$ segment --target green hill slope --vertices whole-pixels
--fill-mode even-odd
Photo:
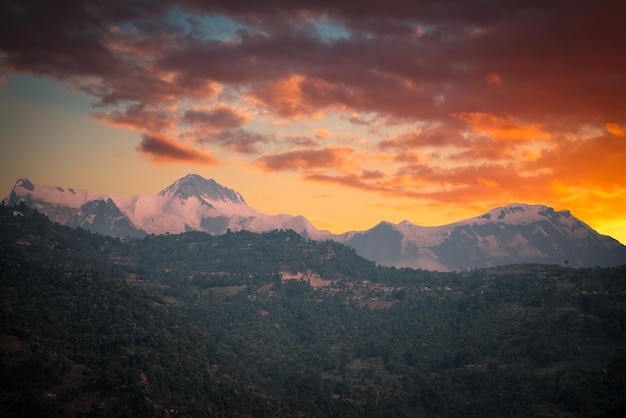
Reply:
[[[242,232],[215,237],[197,232],[125,241],[58,226],[32,210],[0,209],[0,415],[5,416],[530,416],[619,416],[625,409],[626,383],[626,267],[607,269],[579,269],[540,265],[518,265],[454,274],[379,267],[355,254],[353,250],[333,242],[311,242],[288,230],[261,234]]]

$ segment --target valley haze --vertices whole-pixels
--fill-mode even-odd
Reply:
[[[35,185],[26,178],[19,178],[3,203],[15,207],[21,202],[43,213],[52,221],[71,227],[81,227],[96,233],[123,238],[140,238],[148,234],[176,234],[188,231],[201,231],[216,235],[243,230],[259,233],[280,229],[293,230],[304,237],[314,240],[334,240],[354,248],[359,255],[383,265],[445,271],[519,263],[567,264],[575,267],[596,266],[614,266],[626,264],[626,247],[613,238],[599,234],[566,210],[557,211],[547,206],[516,203],[493,209],[481,215],[446,225],[425,227],[406,221],[396,224],[384,221],[365,231],[351,231],[340,234],[318,229],[304,217],[286,214],[268,215],[249,207],[240,193],[196,174],[189,174],[179,179],[155,195],[141,195],[122,197],[111,194],[99,194],[69,187]]]

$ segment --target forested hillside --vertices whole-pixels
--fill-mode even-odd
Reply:
[[[338,243],[309,241],[289,230],[260,234],[238,232],[216,237],[196,232],[124,241],[50,223],[45,216],[26,208],[0,208],[0,416],[479,416],[623,416],[626,404],[626,267],[603,269],[575,269],[562,266],[518,265],[458,273],[445,273],[379,267]]]

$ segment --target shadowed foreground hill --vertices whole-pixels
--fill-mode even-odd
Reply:
[[[75,231],[50,225],[41,215],[30,214],[17,222],[32,222],[16,242],[18,246],[8,246],[4,235],[0,263],[2,295],[0,299],[2,319],[0,333],[0,416],[149,416],[180,415],[185,416],[241,416],[257,410],[265,414],[278,414],[280,410],[254,389],[233,365],[233,359],[217,345],[206,332],[167,306],[162,297],[116,278],[102,277],[98,270],[111,271],[105,267],[111,260],[98,260],[99,245],[105,246],[112,242],[79,230]],[[71,255],[73,251],[79,254],[75,260]]]
[[[0,208],[0,416],[578,416],[621,416],[626,403],[626,268],[576,269],[545,265],[513,265],[458,274],[378,267],[336,242],[311,242],[288,230],[261,234],[238,232],[216,237],[197,232],[124,241],[50,223],[45,216],[26,208]]]

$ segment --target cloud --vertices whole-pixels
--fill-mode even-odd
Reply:
[[[283,140],[290,145],[295,146],[299,148],[303,147],[308,148],[314,147],[318,142],[310,137],[304,136],[297,136],[291,135],[284,138]]]
[[[394,1],[381,7],[368,0],[354,7],[343,1],[330,6],[325,2],[279,2],[239,5],[185,1],[162,2],[150,8],[141,1],[119,6],[61,1],[53,7],[29,1],[20,2],[19,9],[8,2],[1,9],[0,49],[5,53],[5,66],[11,71],[24,71],[47,75],[74,83],[106,106],[132,102],[152,105],[213,98],[224,85],[236,94],[246,92],[279,116],[292,117],[308,115],[334,108],[373,113],[399,118],[446,122],[450,114],[476,113],[507,114],[539,123],[573,117],[583,124],[604,115],[604,120],[624,120],[619,106],[626,91],[620,80],[626,67],[626,60],[613,48],[626,40],[617,17],[624,7],[615,3],[589,6],[584,2],[563,10],[551,4],[512,3],[496,8],[482,1],[452,2],[427,1],[413,6]],[[232,36],[224,40],[198,26],[172,22],[167,13],[176,5],[202,19],[203,14],[225,14],[242,27]],[[317,24],[327,20],[345,33],[342,37],[326,39]],[[45,15],[47,25],[37,25]],[[367,123],[355,116],[354,123]]]
[[[608,132],[612,134],[613,135],[619,136],[626,137],[626,131],[620,124],[616,123],[606,123],[605,125]]]
[[[388,149],[393,149],[401,151],[408,151],[426,147],[444,147],[452,145],[462,145],[465,141],[463,138],[463,131],[452,124],[448,125],[441,125],[416,129],[406,133],[385,139],[379,142],[379,148],[383,150]]]
[[[385,173],[379,170],[363,170],[361,173],[361,177],[364,179],[372,180],[381,179],[385,177]]]
[[[507,115],[503,117],[483,112],[463,112],[452,115],[470,125],[476,133],[488,135],[498,140],[517,140],[524,141],[540,139],[548,139],[549,133],[532,124],[523,124],[511,115]]]
[[[155,136],[144,134],[140,143],[135,150],[150,157],[155,162],[160,164],[177,163],[192,163],[211,166],[219,163],[217,159],[208,153],[184,146],[166,137],[160,136]]]
[[[327,147],[320,149],[299,149],[286,152],[270,153],[262,155],[258,158],[257,163],[264,171],[280,171],[291,170],[298,171],[302,170],[337,169],[345,169],[355,163],[350,159],[354,152],[350,147]]]
[[[381,148],[386,151],[397,151],[394,164],[387,164],[384,170],[373,170],[353,168],[345,169],[339,164],[331,170],[315,170],[302,161],[289,155],[282,155],[275,162],[274,169],[300,170],[304,179],[315,182],[330,183],[389,196],[410,198],[435,206],[454,204],[468,209],[483,210],[491,206],[518,201],[542,203],[572,207],[572,197],[578,202],[585,202],[588,208],[598,207],[599,202],[607,202],[607,207],[611,207],[610,201],[626,200],[626,188],[618,176],[626,158],[626,149],[623,145],[623,137],[611,134],[588,138],[575,137],[569,140],[564,139],[538,151],[536,158],[530,159],[520,158],[524,152],[513,149],[509,155],[500,150],[482,161],[470,158],[450,161],[454,154],[448,157],[437,156],[438,148],[421,154],[407,151],[422,146],[419,142],[421,131],[414,131],[389,141],[381,141]],[[506,118],[486,118],[507,132],[511,122]],[[462,149],[466,157],[472,153],[475,143],[470,141]],[[366,166],[375,159],[360,155]],[[458,147],[453,140],[443,144],[443,150],[450,145]],[[499,144],[489,139],[485,139],[485,146]],[[297,153],[295,157],[307,158],[308,153]],[[390,170],[394,165],[398,166],[396,171]]]
[[[5,55],[5,66],[12,71],[27,71],[73,82],[107,106],[130,101],[145,104],[160,104],[211,98],[218,93],[218,85],[233,87],[235,92],[246,91],[279,115],[287,117],[301,116],[333,108],[370,112],[401,118],[445,121],[449,114],[474,113],[509,114],[539,123],[572,117],[583,123],[598,119],[623,121],[621,107],[626,87],[620,81],[626,67],[626,58],[615,52],[615,46],[626,42],[619,17],[626,6],[611,2],[595,5],[583,1],[564,10],[551,3],[533,4],[516,2],[494,7],[488,2],[425,1],[413,6],[397,0],[381,5],[369,0],[355,7],[347,2],[286,2],[229,5],[223,2],[171,1],[149,6],[144,1],[112,6],[99,2],[55,2],[54,6],[24,0],[18,7],[7,1],[0,11],[0,47]],[[201,30],[203,26],[175,23],[167,18],[174,5],[197,16],[216,13],[230,17],[241,28],[226,40]],[[328,21],[346,35],[327,40],[318,25]]]
[[[588,12],[611,25],[618,25],[612,10],[603,7],[567,9],[567,13],[548,5],[530,7],[523,4],[515,4],[478,15],[475,10],[485,10],[484,3],[450,7],[450,13],[443,13],[429,1],[426,6],[408,7],[398,5],[395,9],[407,14],[366,6],[358,12],[344,3],[322,10],[323,5],[278,3],[255,12],[222,5],[217,8],[246,23],[255,22],[262,31],[256,32],[252,26],[237,35],[237,42],[229,44],[210,41],[190,43],[163,58],[162,65],[185,74],[189,78],[217,79],[227,83],[245,83],[252,86],[251,94],[281,116],[293,117],[332,107],[343,107],[403,117],[441,118],[451,113],[479,111],[493,113],[507,112],[524,118],[531,116],[540,120],[555,113],[561,115],[574,114],[581,118],[591,118],[591,113],[611,109],[619,97],[616,92],[624,89],[617,83],[598,84],[594,75],[608,70],[612,79],[619,79],[624,60],[614,56],[616,38],[589,26]],[[314,21],[319,16],[335,16],[338,22],[355,31],[351,36],[327,43],[313,31],[305,32],[296,29],[298,23]],[[424,23],[423,37],[406,36],[395,30],[377,30],[375,22],[388,21],[387,28],[415,25],[418,20]],[[600,61],[581,61],[578,54],[549,54],[550,49],[562,51],[562,47],[582,50]],[[508,80],[500,89],[489,89],[485,84],[485,73],[492,84]],[[589,97],[607,98],[613,105],[594,99],[595,111],[591,112]],[[581,32],[571,30],[577,23],[590,30],[591,38]],[[563,73],[563,68],[578,68],[572,76]],[[360,34],[369,27],[373,32],[366,36]],[[265,13],[276,8],[280,10],[276,15]],[[538,14],[545,16],[540,20],[530,18]],[[376,10],[376,14],[368,15],[368,10]],[[291,24],[273,24],[278,21]],[[579,85],[573,80],[579,76]]]
[[[501,86],[503,83],[502,79],[502,75],[498,73],[489,73],[486,77],[486,79],[487,83],[491,86]]]
[[[354,112],[345,118],[352,124],[355,125],[367,126],[371,126],[373,123],[373,121],[368,120],[364,118],[358,114]]]
[[[167,110],[150,108],[143,105],[130,105],[123,113],[118,110],[114,110],[107,112],[97,112],[91,113],[95,118],[115,126],[125,127],[129,129],[153,132],[160,132],[173,129],[176,125],[177,117]]]
[[[334,134],[328,130],[323,128],[321,129],[316,129],[314,132],[315,137],[319,139],[325,139],[333,136]]]
[[[570,140],[564,140],[552,146],[549,150],[544,151],[538,159],[530,164],[531,167],[550,167],[554,178],[573,184],[587,187],[592,186],[611,188],[618,186],[624,187],[623,176],[621,176],[626,158],[626,149],[624,137],[612,134],[605,134],[600,136],[582,139],[578,138]]]
[[[309,101],[305,96],[307,92],[303,90],[307,79],[301,75],[292,75],[287,78],[282,79],[275,82],[261,84],[251,91],[252,95],[257,102],[271,109],[282,117],[289,118],[308,116],[315,113],[320,108],[326,107],[325,105],[319,106]],[[312,80],[307,83],[312,83]]]
[[[265,171],[296,171],[309,181],[329,182],[391,196],[404,196],[435,204],[477,205],[506,200],[563,201],[567,193],[578,198],[579,205],[596,206],[591,196],[608,206],[623,199],[619,192],[626,187],[623,177],[626,94],[626,54],[618,53],[626,41],[623,23],[626,2],[544,2],[498,2],[477,0],[373,1],[336,1],[208,2],[197,0],[102,2],[8,0],[0,3],[0,72],[22,72],[55,78],[92,96],[95,102],[94,117],[106,123],[142,132],[138,151],[158,162],[218,163],[207,147],[241,154]],[[340,147],[342,136],[332,134],[338,118],[350,124],[350,147]],[[202,20],[217,15],[226,22],[219,28]],[[320,138],[329,146],[317,148]]]
[[[305,174],[304,177],[305,180],[317,182],[321,183],[336,184],[362,190],[366,190],[380,192],[386,192],[385,188],[376,187],[376,186],[365,181],[357,174],[348,174],[334,175],[322,173],[312,173],[310,174]]]
[[[207,127],[217,129],[231,129],[238,128],[250,120],[249,116],[243,112],[234,109],[226,104],[222,103],[208,110],[198,109],[189,109],[184,112],[181,119],[182,123],[201,129]]]
[[[245,154],[258,154],[258,145],[263,144],[272,143],[276,141],[272,135],[260,134],[239,129],[235,129],[233,130],[227,130],[211,134],[205,135],[198,139],[198,143],[209,144],[217,144],[229,151]]]

